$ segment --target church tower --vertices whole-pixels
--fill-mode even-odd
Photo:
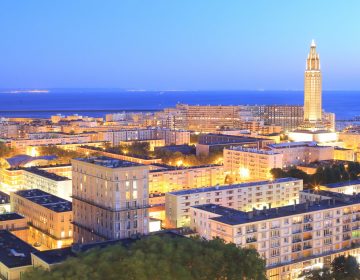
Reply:
[[[316,45],[313,39],[311,44],[310,51],[306,63],[305,77],[304,90],[304,127],[311,129],[321,128],[322,118],[322,79],[320,67],[320,60],[319,55],[316,51]]]

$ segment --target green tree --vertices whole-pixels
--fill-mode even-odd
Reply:
[[[324,269],[315,269],[301,273],[303,274],[300,275],[304,277],[304,280],[329,280],[333,279],[331,273],[330,269],[326,268],[322,268]]]
[[[360,279],[360,273],[359,264],[354,256],[340,256],[336,258],[335,258],[331,265],[332,269],[332,275],[335,280],[355,280]]]
[[[305,280],[360,280],[360,273],[359,264],[354,256],[340,256],[335,258],[331,264],[331,267],[329,268],[316,269],[304,272],[301,276],[303,276]]]
[[[265,280],[265,263],[254,249],[240,249],[234,244],[225,244],[220,238],[209,241],[178,237],[166,237],[152,236],[135,242],[127,248],[117,245],[108,247],[104,249],[94,249],[81,254],[76,257],[70,258],[49,272],[38,269],[31,269],[23,275],[25,280],[91,280],[98,280],[102,279],[113,280],[145,280],[149,279],[162,280],[199,280],[216,279],[241,280],[245,279],[252,280]]]

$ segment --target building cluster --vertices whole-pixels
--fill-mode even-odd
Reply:
[[[360,129],[353,127],[335,133],[335,115],[322,111],[321,77],[320,62],[315,43],[312,43],[306,65],[305,78],[304,105],[247,105],[223,106],[178,104],[174,107],[155,112],[117,112],[108,114],[103,118],[55,115],[48,119],[0,118],[0,147],[5,155],[0,161],[0,278],[17,280],[30,267],[52,268],[69,257],[76,257],[75,251],[85,251],[96,246],[102,247],[131,242],[146,235],[171,230],[191,233],[205,239],[221,238],[243,248],[255,248],[266,262],[267,276],[270,280],[297,279],[302,271],[327,266],[338,255],[360,255],[360,179],[310,186],[300,178],[274,178],[272,169],[287,171],[296,168],[312,175],[326,166],[341,163],[345,166],[354,165],[359,157]],[[130,150],[144,143],[148,145],[148,152],[135,153]],[[63,155],[72,156],[66,163],[59,161]]]

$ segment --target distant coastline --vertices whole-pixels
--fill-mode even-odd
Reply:
[[[135,112],[144,111],[150,112],[160,110],[167,107],[174,107],[178,103],[182,103],[194,105],[230,105],[291,104],[295,104],[299,105],[303,104],[303,91],[299,90],[283,91],[264,91],[260,90],[252,91],[234,91],[149,91],[137,90],[133,91],[112,89],[46,89],[46,94],[44,89],[36,90],[40,93],[19,92],[15,94],[11,93],[4,93],[0,88],[0,117],[48,117],[54,114],[71,114],[76,113],[87,116],[103,116],[107,113],[123,111],[131,111]],[[335,113],[338,119],[351,119],[360,115],[360,91],[323,91],[323,107],[325,111]],[[289,97],[291,93],[291,102]]]

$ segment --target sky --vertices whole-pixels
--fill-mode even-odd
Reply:
[[[305,61],[312,38],[316,41],[323,71],[323,88],[333,90],[360,90],[360,16],[360,0],[339,1],[335,0],[216,0],[50,0],[12,0],[0,2],[0,88],[113,88],[159,90],[289,90],[302,89]]]

